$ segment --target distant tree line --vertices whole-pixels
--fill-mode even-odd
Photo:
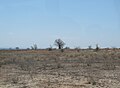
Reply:
[[[64,49],[65,49],[70,49],[70,47],[66,47],[64,48],[65,44],[65,42],[59,38],[60,39],[56,39],[54,42],[54,46],[55,45],[59,51],[60,49],[62,53],[63,51],[64,53]],[[33,50],[37,50],[38,49],[37,44],[33,44],[30,48],[27,48],[27,50],[31,50],[29,49]],[[96,52],[100,50],[100,48],[98,44],[96,44],[96,48],[94,49]],[[56,48],[51,48],[53,47],[52,46],[51,44],[49,48],[46,48],[50,51],[54,50],[55,49],[56,49]],[[81,50],[81,49],[82,48],[78,47],[73,48],[78,52]],[[90,47],[89,45],[87,49],[89,50],[93,50],[92,46],[90,44]],[[15,50],[20,50],[20,48],[18,47],[16,47]],[[111,48],[114,50],[118,49],[114,47],[115,48]],[[108,50],[110,48],[105,48],[105,50]],[[11,48],[9,48],[9,50],[14,50]],[[120,49],[120,48],[119,47],[119,49]]]

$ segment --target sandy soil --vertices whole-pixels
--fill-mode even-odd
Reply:
[[[90,50],[82,50],[78,52],[74,50],[65,50],[62,54],[62,52],[56,50],[52,51],[44,50],[36,50],[38,51],[30,50],[14,51],[10,50],[12,51],[0,51],[0,88],[120,88],[120,50],[101,50],[97,52]]]

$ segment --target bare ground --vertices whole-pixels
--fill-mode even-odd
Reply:
[[[59,51],[55,50],[51,51],[43,50],[35,50],[37,51],[31,50],[21,50],[15,51],[13,50],[7,51],[3,50],[5,51],[0,51],[0,88],[120,88],[120,50],[101,50],[97,52],[95,52],[91,50],[82,50],[78,52],[74,50],[66,50],[63,53]]]

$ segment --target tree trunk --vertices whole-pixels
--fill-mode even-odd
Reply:
[[[61,45],[59,45],[59,49],[61,49]]]

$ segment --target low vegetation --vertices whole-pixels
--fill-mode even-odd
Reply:
[[[119,49],[115,50],[110,49],[108,50],[100,50],[96,52],[96,51],[91,49],[85,50],[80,49],[79,52],[73,49],[64,49],[64,52],[61,52],[61,50],[51,50],[53,51],[45,50],[1,50],[0,53],[0,88],[119,88],[120,86],[120,51]]]

